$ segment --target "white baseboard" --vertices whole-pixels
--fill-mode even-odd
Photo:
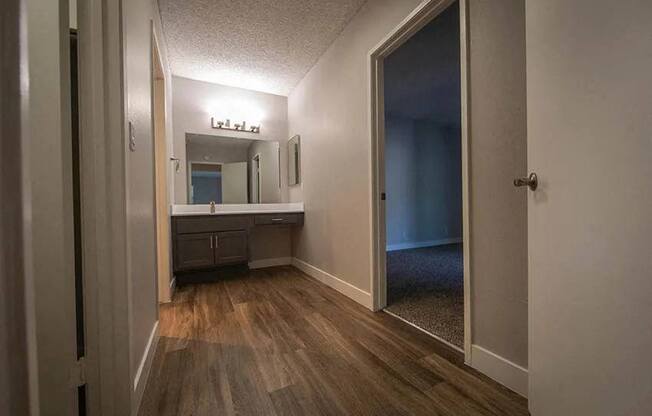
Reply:
[[[292,258],[292,265],[296,267],[311,277],[325,284],[357,302],[369,309],[373,309],[373,303],[371,294],[360,289],[342,280],[337,277],[314,266],[304,261],[297,258]]]
[[[250,261],[247,266],[251,269],[257,269],[277,266],[292,265],[292,257],[282,257],[280,258],[276,258],[256,260]]]
[[[528,370],[497,355],[477,345],[472,345],[471,359],[470,363],[472,367],[524,397],[528,396]]]
[[[393,251],[409,249],[417,248],[421,248],[435,246],[461,243],[463,239],[459,237],[457,238],[450,238],[444,239],[423,241],[417,242],[407,242],[387,245],[386,251]]]
[[[134,412],[133,414],[137,414],[147,382],[158,343],[159,335],[159,323],[157,320],[153,327],[147,344],[133,382],[134,396],[133,408]]]

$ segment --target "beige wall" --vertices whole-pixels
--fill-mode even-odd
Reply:
[[[527,367],[527,289],[527,191],[513,188],[512,180],[516,177],[525,175],[527,171],[526,85],[525,68],[525,0],[503,0],[499,2],[488,2],[481,0],[469,0],[470,36],[470,66],[471,196],[471,269],[473,274],[472,291],[472,311],[473,343],[523,367]]]
[[[153,141],[151,67],[152,69],[151,27],[153,21],[159,43],[159,48],[167,80],[171,80],[161,28],[156,0],[130,0],[123,3],[126,96],[127,104],[127,120],[134,124],[136,136],[136,150],[132,153],[127,147],[126,152],[128,194],[127,195],[129,275],[131,286],[131,362],[132,376],[135,376],[146,349],[149,338],[158,317],[156,270],[154,188],[154,145]],[[167,96],[168,132],[172,131],[170,112],[170,81],[167,81]]]
[[[24,69],[29,77],[20,88],[28,88],[26,138],[24,150],[26,158],[22,172],[10,172],[24,175],[29,187],[22,208],[26,223],[25,244],[31,255],[26,262],[28,272],[33,276],[31,289],[27,288],[28,300],[33,300],[36,338],[30,342],[37,349],[38,391],[41,415],[72,415],[76,408],[76,389],[70,382],[70,370],[76,361],[73,216],[72,155],[72,140],[70,118],[69,28],[67,2],[46,2],[31,0],[24,2],[26,38],[23,43],[28,61]]]
[[[527,365],[527,326],[526,217],[525,194],[512,189],[512,178],[525,173],[525,111],[524,10],[523,1],[487,2],[471,0],[471,86],[473,94],[471,154],[472,162],[472,218],[474,262],[473,268],[478,277],[472,297],[475,343],[517,364]],[[366,292],[370,290],[370,258],[371,254],[370,209],[369,51],[421,2],[417,1],[376,1],[367,3],[289,96],[289,121],[291,134],[300,134],[302,139],[302,186],[290,188],[290,200],[305,202],[306,226],[295,234],[294,256],[311,264]]]
[[[287,97],[236,88],[178,77],[173,77],[173,96],[174,156],[182,161],[186,160],[186,145],[185,138],[187,133],[217,135],[216,130],[211,128],[211,115],[231,114],[235,117],[261,117],[261,134],[219,131],[219,136],[241,138],[278,141],[284,146],[288,139],[287,104]],[[181,162],[180,171],[174,176],[174,201],[178,204],[187,204],[187,163]],[[286,151],[282,151],[282,200],[286,200],[287,186]]]
[[[27,143],[26,107],[27,90],[22,87],[26,81],[27,56],[21,53],[21,45],[25,45],[26,35],[20,23],[25,11],[20,0],[3,1],[3,10],[0,16],[0,54],[3,60],[0,70],[0,165],[4,171],[0,178],[0,200],[2,204],[2,212],[0,219],[0,299],[0,377],[0,415],[30,415],[30,401],[33,415],[38,411],[35,371],[30,372],[30,360],[35,363],[36,347],[33,342],[33,307],[27,294],[31,284],[32,276],[26,267],[30,249],[24,245],[28,215],[24,205],[25,198],[29,198],[29,187],[21,170],[29,166],[24,150]]]
[[[366,292],[370,291],[370,259],[371,249],[370,226],[370,143],[369,118],[369,73],[368,52],[393,28],[419,4],[418,0],[403,1],[380,0],[366,3],[341,34],[288,97],[290,134],[301,134],[302,185],[290,188],[290,201],[303,201],[306,207],[305,225],[294,237],[294,256],[339,278]]]

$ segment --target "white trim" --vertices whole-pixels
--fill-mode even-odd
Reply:
[[[369,52],[368,57],[370,78],[369,83],[370,111],[369,115],[371,151],[370,161],[371,179],[370,188],[371,228],[371,292],[374,310],[383,310],[387,302],[385,207],[380,198],[381,193],[385,192],[384,151],[385,132],[384,125],[383,60],[454,2],[454,0],[425,0],[397,26],[385,36],[381,42]],[[459,0],[460,10],[460,61],[461,83],[461,119],[462,175],[462,191],[463,207],[462,212],[464,251],[464,339],[465,362],[470,361],[472,340],[472,329],[471,318],[472,314],[471,293],[472,278],[471,263],[471,246],[470,157],[469,100],[468,11],[468,0]]]
[[[527,398],[528,392],[528,370],[500,356],[477,345],[472,345],[472,349],[471,362],[470,366],[517,393]]]
[[[464,355],[464,350],[457,346],[444,339],[439,336],[432,333],[403,318],[387,309],[383,309],[383,313],[384,312],[397,319],[407,324],[425,334],[444,344],[448,347]]]
[[[147,382],[149,376],[159,339],[159,321],[156,321],[153,327],[137,371],[133,381],[134,399],[133,403],[134,405],[134,414],[136,414],[141,402]]]
[[[252,198],[250,198],[251,202],[255,204],[260,204],[262,197],[262,166],[261,153],[256,153],[251,159],[250,164],[251,162],[252,174],[251,172],[252,178],[252,183],[250,187],[252,191]],[[257,201],[253,202],[253,178],[256,177],[257,193]],[[255,172],[254,171],[257,165],[257,171]],[[255,176],[254,173],[258,173]],[[279,169],[280,172],[280,166]]]
[[[79,42],[80,71],[79,71],[82,201],[82,236],[84,264],[84,302],[86,306],[87,346],[86,356],[87,402],[89,413],[108,416],[127,415],[132,411],[131,367],[132,353],[130,348],[132,296],[129,265],[127,206],[126,200],[128,177],[126,170],[126,144],[124,56],[122,9],[120,2],[89,0],[78,3],[78,21],[80,33],[84,33],[85,42]]]
[[[169,215],[159,217],[159,195],[157,169],[158,158],[157,151],[158,143],[162,140],[165,147],[165,156],[162,164],[165,193],[167,198],[164,205],[168,206],[170,197],[168,164],[169,159],[167,138],[168,134],[167,129],[167,93],[168,85],[161,53],[161,47],[156,32],[154,20],[150,20],[151,44],[151,62],[150,66],[151,78],[151,114],[153,146],[152,152],[154,164],[153,168],[154,182],[154,208],[155,216],[156,266],[157,300],[161,303],[171,302],[172,291],[170,286],[166,284],[173,277],[171,264],[164,270],[169,273],[162,275],[159,263],[159,245],[161,238],[159,227],[161,221],[168,221],[168,233],[164,236],[168,241],[168,259],[170,259],[172,247],[171,234],[171,219]],[[159,99],[163,104],[163,135],[157,134],[157,119],[158,113],[156,96],[157,82],[162,82],[163,95]],[[158,62],[161,72],[160,78],[158,78],[155,69],[154,57]]]
[[[323,283],[359,303],[369,309],[373,309],[373,304],[371,294],[360,289],[346,282],[331,274],[295,257],[296,258],[292,258],[292,265],[299,269],[309,276]]]
[[[280,258],[274,258],[255,260],[249,262],[247,266],[251,269],[258,269],[270,267],[290,265],[292,264],[292,257],[282,257]]]
[[[387,245],[386,252],[404,250],[408,249],[429,247],[445,245],[452,244],[462,243],[463,239],[460,237],[455,238],[449,238],[436,240],[432,240],[416,242],[407,242]]]
[[[460,60],[461,82],[461,129],[462,175],[463,215],[462,219],[463,239],[466,243],[463,247],[464,293],[464,339],[465,361],[470,362],[472,351],[472,293],[471,289],[473,276],[471,266],[471,225],[470,162],[470,140],[471,136],[470,123],[470,78],[469,61],[469,17],[467,0],[459,0],[460,12]]]

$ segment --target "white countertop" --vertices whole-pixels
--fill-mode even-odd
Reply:
[[[215,204],[215,213],[210,213],[210,205],[206,204],[188,205],[171,205],[171,215],[176,216],[220,215],[251,214],[280,213],[304,213],[304,205],[301,201],[300,203],[283,203],[261,204]]]

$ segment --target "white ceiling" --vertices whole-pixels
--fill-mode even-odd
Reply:
[[[366,0],[159,0],[159,6],[168,48],[172,75],[287,96],[301,79],[336,38]]]

